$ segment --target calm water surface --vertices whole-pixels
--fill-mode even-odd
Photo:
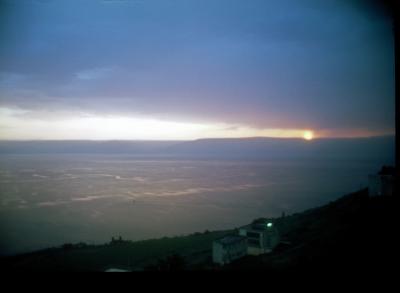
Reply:
[[[105,243],[113,236],[121,236],[127,239],[138,240],[166,236],[182,235],[199,231],[232,228],[245,224],[257,217],[279,216],[283,211],[288,214],[326,203],[367,184],[367,175],[376,171],[386,162],[351,160],[216,160],[163,157],[146,158],[142,157],[109,155],[0,155],[0,254],[9,254],[44,248],[69,242]]]

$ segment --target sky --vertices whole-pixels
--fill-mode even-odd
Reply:
[[[0,139],[9,140],[54,139],[147,139],[154,140],[268,136],[279,137],[357,137],[394,134],[394,43],[391,19],[385,9],[372,1],[340,0],[196,0],[0,0]]]

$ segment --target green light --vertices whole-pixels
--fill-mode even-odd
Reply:
[[[267,227],[272,227],[274,225],[271,223],[267,223]]]

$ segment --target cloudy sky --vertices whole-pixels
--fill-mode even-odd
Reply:
[[[379,5],[371,5],[372,1],[318,0],[67,0],[0,0],[0,139],[190,139],[206,137],[234,137],[257,136],[302,137],[306,130],[313,131],[315,136],[336,137],[383,135],[394,133],[394,55],[391,19]]]

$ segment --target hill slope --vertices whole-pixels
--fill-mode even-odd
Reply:
[[[287,245],[280,245],[273,253],[256,257],[247,256],[225,267],[216,267],[211,262],[211,249],[213,240],[233,231],[226,231],[199,233],[193,235],[136,242],[124,241],[118,243],[95,246],[79,245],[70,245],[2,259],[1,268],[8,271],[103,271],[109,267],[122,267],[131,270],[141,269],[154,270],[169,268],[160,265],[168,256],[175,255],[183,262],[181,267],[190,270],[262,270],[272,272],[332,272],[336,270],[343,272],[366,271],[371,272],[389,270],[389,265],[395,263],[394,256],[396,249],[394,233],[397,201],[396,197],[383,197],[369,198],[366,189],[359,192],[347,195],[327,205],[281,218],[273,219]]]
[[[369,198],[366,189],[346,196],[325,206],[277,220],[276,224],[279,228],[283,237],[290,245],[278,247],[274,253],[269,254],[258,257],[246,257],[224,268],[228,270],[245,269],[260,269],[274,272],[331,273],[354,273],[358,272],[382,274],[383,272],[392,273],[391,267],[396,264],[395,256],[397,249],[395,233],[396,229],[397,197],[379,197]]]

